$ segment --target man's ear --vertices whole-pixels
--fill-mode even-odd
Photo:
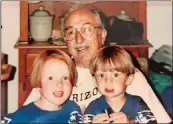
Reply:
[[[101,33],[102,41],[103,46],[106,39],[107,33],[106,29],[103,29]]]
[[[134,74],[130,74],[129,76],[128,74],[128,77],[126,81],[126,85],[130,85],[132,82],[134,78]]]

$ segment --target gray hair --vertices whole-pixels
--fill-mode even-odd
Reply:
[[[72,12],[78,9],[86,9],[90,11],[95,15],[96,15],[96,18],[98,22],[103,29],[105,28],[105,19],[104,21],[105,18],[106,16],[105,15],[101,9],[100,11],[100,9],[90,5],[82,4],[78,4],[76,5],[69,9],[69,10],[64,16],[64,23],[65,21],[67,16]],[[100,17],[102,16],[105,16],[105,17]]]

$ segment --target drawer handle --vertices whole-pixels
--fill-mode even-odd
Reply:
[[[24,82],[23,85],[23,91],[27,90],[26,89],[26,82]]]

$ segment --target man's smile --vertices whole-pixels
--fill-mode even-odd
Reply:
[[[79,52],[83,52],[88,50],[89,48],[89,46],[83,46],[85,47],[80,47],[75,49]]]

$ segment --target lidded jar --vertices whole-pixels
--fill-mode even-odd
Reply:
[[[49,15],[51,14],[47,11],[43,9],[45,8],[42,6],[39,7],[39,8],[30,15],[30,32],[31,36],[34,40],[35,41],[48,41],[49,37],[50,39],[52,35],[53,21],[54,16],[53,15]]]
[[[127,14],[125,10],[121,10],[120,14],[116,15],[117,18],[125,21],[134,21],[134,19],[130,16]]]

